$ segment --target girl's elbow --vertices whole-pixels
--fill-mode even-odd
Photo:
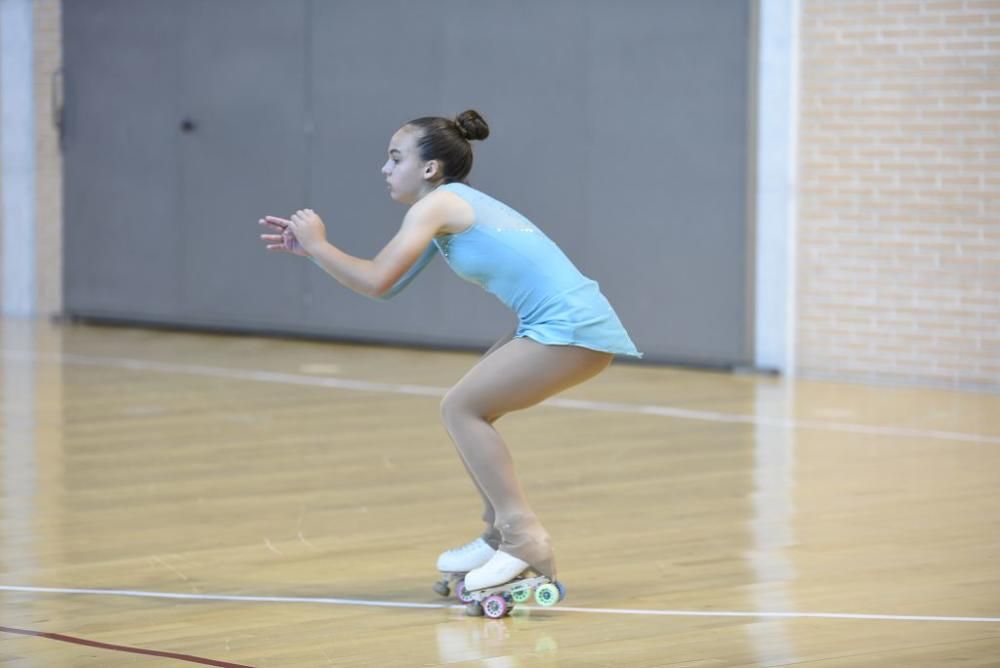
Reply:
[[[394,284],[393,282],[384,280],[376,280],[367,291],[367,296],[376,299],[384,300],[389,298]]]

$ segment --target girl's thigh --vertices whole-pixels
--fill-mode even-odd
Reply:
[[[610,364],[614,355],[574,346],[545,345],[526,338],[516,338],[482,359],[449,391],[444,400],[444,409],[455,408],[478,415],[492,421],[507,413],[529,407],[596,375]]]

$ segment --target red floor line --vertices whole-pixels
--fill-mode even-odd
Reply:
[[[116,651],[169,658],[200,664],[225,668],[255,668],[251,666],[198,657],[190,655],[111,644],[84,639],[57,633],[51,633],[0,626],[0,632],[43,638],[92,647]]]

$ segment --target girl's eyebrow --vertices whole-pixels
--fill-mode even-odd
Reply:
[[[401,152],[397,149],[390,149],[389,153],[390,155],[394,153],[397,154],[401,155]]]

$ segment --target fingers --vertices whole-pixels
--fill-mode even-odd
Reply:
[[[297,255],[305,255],[299,236],[314,236],[323,232],[322,220],[310,209],[299,209],[288,219],[268,215],[259,219],[258,223],[269,233],[260,234],[260,238],[264,243],[267,251],[290,253]]]
[[[283,230],[290,224],[289,220],[273,216],[266,216],[258,221],[260,225],[279,230]]]
[[[314,211],[310,209],[300,209],[293,214],[289,219],[268,215],[258,221],[260,225],[279,230],[283,230],[293,224],[293,221],[306,220],[308,217],[316,215]]]
[[[290,221],[299,222],[303,222],[308,220],[314,217],[318,217],[313,210],[309,209],[300,209],[293,214]]]

